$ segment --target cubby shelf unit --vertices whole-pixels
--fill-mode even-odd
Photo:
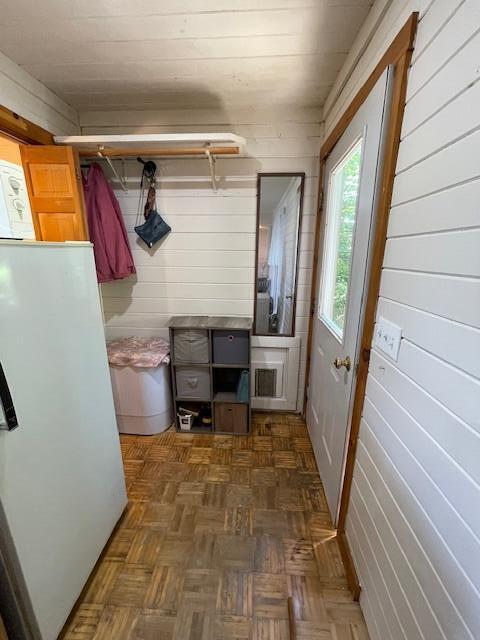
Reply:
[[[198,316],[178,316],[171,318],[169,327],[172,362],[171,371],[176,427],[178,431],[188,432],[180,429],[177,414],[181,407],[192,412],[208,409],[212,419],[211,425],[197,424],[192,426],[189,432],[202,433],[222,433],[249,434],[251,419],[250,396],[250,355],[252,322],[251,318]],[[248,372],[248,390],[246,398],[238,399],[237,388],[242,372]]]

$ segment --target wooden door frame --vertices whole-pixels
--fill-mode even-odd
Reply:
[[[43,145],[54,145],[54,138],[52,134],[41,127],[35,124],[12,111],[0,105],[0,133],[15,140],[20,143]]]
[[[19,144],[21,148],[22,164],[25,174],[25,178],[32,211],[32,219],[36,240],[40,242],[45,241],[40,230],[38,214],[33,207],[33,190],[31,186],[31,180],[22,151],[27,146],[56,146],[53,134],[23,117],[1,105],[0,106],[0,134]],[[83,194],[81,173],[79,163],[79,155],[73,148],[68,146],[63,147],[69,157],[68,164],[72,168],[77,186],[73,190],[74,211],[80,215],[79,230],[81,237],[76,239],[89,241],[88,224]],[[57,146],[57,150],[63,148]]]
[[[387,67],[393,66],[393,87],[388,119],[380,186],[375,214],[376,222],[373,236],[371,265],[367,276],[369,283],[363,315],[363,326],[359,351],[360,355],[353,399],[353,407],[345,459],[345,468],[341,493],[337,532],[337,539],[344,564],[349,586],[355,598],[359,598],[360,586],[345,532],[345,526],[350,496],[361,419],[363,408],[375,319],[386,240],[388,223],[405,103],[408,68],[410,64],[418,19],[418,12],[411,15],[364,84],[355,96],[321,147],[320,156],[318,203],[312,271],[311,290],[312,294],[307,342],[306,379],[307,383],[304,399],[304,414],[306,409],[308,385],[311,363],[314,316],[316,312],[317,276],[320,251],[319,244],[324,205],[323,181],[328,157],[380,77]]]

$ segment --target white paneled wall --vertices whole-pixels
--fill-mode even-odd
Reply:
[[[480,637],[480,326],[480,29],[480,3],[476,0],[393,1],[338,98],[326,102],[328,131],[413,9],[421,11],[407,94],[407,101],[392,202],[378,313],[402,328],[403,334],[397,363],[373,347],[347,524],[347,535],[362,586],[361,601],[373,640],[472,640]]]
[[[65,135],[79,133],[78,116],[77,112],[41,83],[0,52],[0,104],[54,134]]]
[[[376,66],[412,12],[425,10],[434,0],[376,0],[355,41],[347,58],[346,64],[339,74],[329,95],[324,105],[323,116],[325,123],[325,134],[328,134]],[[444,0],[443,4],[448,5],[452,0]]]
[[[108,337],[161,334],[167,326],[169,317],[175,314],[253,315],[256,199],[256,178],[258,172],[306,172],[303,218],[300,245],[301,252],[295,334],[302,339],[299,392],[299,407],[303,399],[307,316],[309,307],[312,253],[318,177],[318,159],[321,131],[318,112],[306,110],[284,115],[282,122],[272,122],[271,114],[253,110],[238,113],[234,124],[225,124],[225,115],[216,111],[152,112],[92,112],[82,114],[82,133],[115,133],[189,131],[231,131],[245,137],[247,157],[218,160],[217,171],[222,180],[217,194],[211,190],[208,165],[205,160],[170,159],[157,161],[160,177],[157,190],[158,209],[172,228],[172,232],[154,250],[148,250],[132,231],[136,223],[140,166],[136,161],[127,162],[129,192],[115,191],[123,211],[137,269],[137,277],[103,285],[102,290]]]

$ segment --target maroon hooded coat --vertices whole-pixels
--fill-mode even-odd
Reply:
[[[90,240],[94,246],[94,253],[98,282],[105,282],[124,278],[136,272],[120,207],[118,202],[99,164],[95,163],[89,167],[87,178],[83,177],[83,184]]]

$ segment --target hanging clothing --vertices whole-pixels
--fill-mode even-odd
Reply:
[[[136,272],[120,207],[111,187],[98,163],[93,163],[88,170],[87,177],[83,176],[83,184],[87,217],[90,239],[94,246],[94,253],[98,282],[106,282],[127,277]]]

